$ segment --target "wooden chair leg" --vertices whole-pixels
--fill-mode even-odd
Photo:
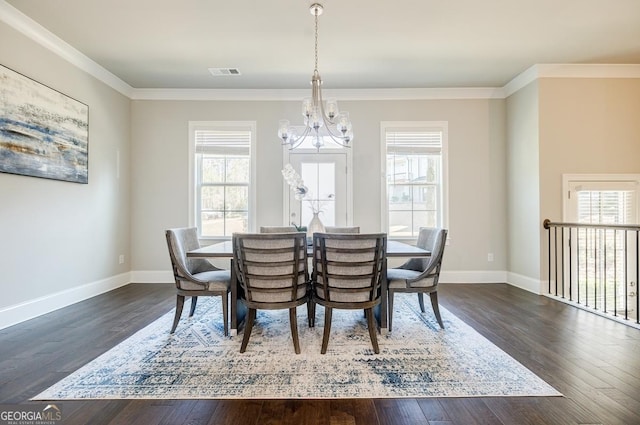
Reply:
[[[417,294],[420,308],[422,313],[425,313],[424,301],[423,294],[422,292],[418,292]]]
[[[225,337],[229,335],[228,322],[229,324],[228,303],[228,292],[226,292],[221,296],[222,302],[222,309],[223,317],[224,325],[223,323],[224,329],[224,335]]]
[[[394,305],[394,292],[391,288],[388,291],[388,331],[391,332],[392,330],[393,311]]]
[[[247,344],[248,344],[253,325],[256,315],[256,309],[249,308],[244,330],[243,340],[241,346],[240,352],[243,353],[246,351]]]
[[[289,316],[291,332],[293,340],[294,348],[296,354],[300,354],[300,347],[298,335],[297,322],[297,318],[296,307],[294,307],[289,309]]]
[[[441,316],[439,309],[437,294],[437,291],[435,291],[430,293],[430,297],[433,310],[437,320],[441,328],[444,329],[444,325]]]
[[[308,325],[312,329],[315,325],[315,303],[311,298],[307,301],[307,305]]]
[[[365,310],[367,318],[369,333],[373,347],[374,353],[379,354],[379,348],[377,340],[376,331],[377,329],[372,308],[369,308]]]
[[[327,350],[331,327],[332,317],[332,308],[325,306],[325,320],[323,338],[321,352],[321,354],[325,354]]]
[[[170,332],[172,334],[174,333],[179,321],[183,308],[185,300],[185,297],[182,295],[177,295],[176,308],[176,310],[173,325]]]
[[[191,299],[191,306],[190,310],[189,317],[191,317],[194,315],[196,307],[197,301],[198,296],[192,296]]]

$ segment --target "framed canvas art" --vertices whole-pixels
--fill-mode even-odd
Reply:
[[[78,101],[10,69],[0,65],[0,172],[45,178],[80,183],[88,183],[88,106]]]

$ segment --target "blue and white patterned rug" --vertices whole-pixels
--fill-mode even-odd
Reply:
[[[334,311],[328,354],[320,355],[323,327],[323,307],[317,306],[315,329],[308,329],[305,306],[298,308],[298,323],[302,353],[296,356],[291,339],[287,311],[259,311],[246,354],[239,353],[241,336],[223,338],[219,298],[200,298],[195,316],[189,320],[183,317],[174,335],[169,334],[174,312],[170,312],[96,359],[37,396],[33,400],[82,399],[124,399],[335,398],[392,398],[504,396],[561,396],[557,391],[441,306],[445,329],[440,329],[429,307],[424,315],[419,310],[416,295],[401,294],[396,297],[393,332],[379,335],[380,354],[374,355],[362,311]]]

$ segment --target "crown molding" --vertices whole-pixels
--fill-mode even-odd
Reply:
[[[640,64],[536,64],[524,71],[513,79],[503,87],[505,97],[509,96],[533,82],[542,78],[594,78],[592,79],[605,78],[613,79],[622,78],[640,78]]]
[[[0,20],[34,41],[75,66],[126,96],[131,98],[132,87],[97,63],[92,60],[45,28],[24,14],[4,0],[0,0]]]
[[[309,90],[291,89],[270,90],[232,89],[133,89],[130,97],[134,100],[186,100],[221,101],[298,101],[309,94]],[[412,100],[457,99],[497,99],[504,98],[503,90],[499,88],[410,88],[408,89],[345,89],[323,90],[324,97],[339,97],[341,101],[384,100]]]
[[[132,100],[167,100],[240,101],[297,100],[308,95],[308,90],[280,89],[152,89],[134,88],[24,14],[4,0],[0,0],[0,20],[69,62]],[[346,89],[324,90],[325,97],[334,96],[346,101],[381,100],[457,100],[480,99],[503,99],[541,78],[640,78],[640,64],[537,64],[525,70],[502,87],[375,89]]]

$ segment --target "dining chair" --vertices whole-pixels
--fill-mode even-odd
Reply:
[[[413,258],[396,268],[387,269],[388,303],[388,330],[392,331],[393,305],[395,292],[412,293],[417,293],[421,311],[425,313],[423,294],[429,294],[434,313],[440,327],[444,330],[444,325],[440,314],[437,296],[438,283],[444,251],[446,244],[447,230],[440,228],[420,228],[416,246],[431,252],[431,257]]]
[[[360,233],[360,226],[345,227],[325,226],[325,233]]]
[[[315,316],[315,303],[325,307],[325,321],[321,353],[326,354],[331,327],[333,309],[364,309],[370,337],[375,354],[380,352],[376,335],[377,329],[372,309],[381,302],[381,288],[386,255],[386,234],[382,233],[369,234],[315,233],[313,238],[312,311],[311,317]]]
[[[265,233],[261,234],[241,233],[233,233],[233,251],[237,277],[241,290],[240,299],[248,310],[240,352],[245,353],[250,338],[257,311],[261,309],[267,310],[288,309],[292,338],[296,354],[300,354],[300,346],[298,337],[296,308],[306,303],[310,315],[310,307],[308,303],[310,287],[305,233],[296,232],[294,233]],[[312,322],[309,315],[309,326]]]
[[[198,296],[220,296],[222,300],[222,309],[224,324],[224,335],[228,337],[228,298],[231,278],[229,270],[221,270],[205,259],[193,258],[188,258],[185,253],[200,247],[197,236],[197,228],[176,228],[166,230],[166,238],[172,266],[177,292],[177,300],[174,321],[170,333],[174,333],[181,316],[186,296],[191,296],[191,306],[189,317],[194,316]]]
[[[260,229],[260,233],[284,233],[297,232],[298,230],[293,226],[261,226]]]

